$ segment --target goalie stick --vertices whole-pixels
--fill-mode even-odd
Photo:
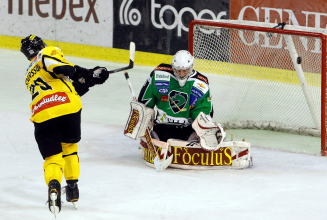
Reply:
[[[124,74],[128,84],[133,97],[133,100],[136,101],[137,101],[137,99],[132,88],[131,81],[130,83],[128,72],[126,71],[125,70]]]
[[[149,151],[155,167],[158,172],[163,170],[167,168],[172,162],[173,157],[172,155],[167,159],[164,158],[160,160],[159,156],[156,149],[151,137],[149,128],[147,126],[145,133],[144,137],[145,137]],[[129,87],[133,97],[133,100],[137,101],[137,99],[132,88],[131,81],[130,83],[128,72],[126,71],[125,70],[124,74],[127,81],[129,85]]]
[[[135,48],[135,44],[134,42],[130,42],[130,50],[129,48],[130,54],[130,58],[129,65],[125,67],[120,68],[113,70],[108,71],[109,73],[110,74],[126,70],[131,69],[133,68],[134,64]],[[100,69],[96,72],[94,72],[93,77],[98,77],[102,70]]]

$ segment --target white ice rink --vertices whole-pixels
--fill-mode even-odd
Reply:
[[[63,199],[62,209],[56,218],[64,220],[100,220],[104,219],[149,220],[157,219],[170,220],[216,219],[229,220],[299,220],[327,220],[327,158],[308,154],[266,149],[264,143],[262,147],[252,147],[252,155],[254,159],[254,167],[243,170],[221,170],[199,171],[169,169],[159,172],[145,165],[143,159],[138,156],[138,142],[123,136],[123,128],[129,115],[131,95],[122,72],[111,75],[108,81],[103,85],[91,88],[91,91],[82,97],[83,106],[82,119],[82,139],[79,144],[79,153],[81,172],[79,180],[80,198],[77,210]],[[24,84],[24,74],[29,63],[19,51],[0,49],[0,56],[0,207],[0,220],[34,220],[55,219],[46,206],[47,188],[43,176],[43,161],[33,135],[33,125],[29,120],[30,115],[29,108],[31,97]],[[137,66],[129,73],[134,90],[137,94],[149,73],[154,68]],[[121,67],[126,64],[115,64],[106,62],[67,57],[72,63],[85,67],[104,66],[113,69]],[[268,141],[274,141],[268,136],[261,136]]]

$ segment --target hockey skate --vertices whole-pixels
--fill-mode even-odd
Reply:
[[[65,189],[66,197],[67,202],[72,202],[73,206],[74,204],[75,209],[77,209],[77,202],[79,198],[79,191],[77,183],[70,183],[69,185],[68,183],[66,187],[65,185]]]
[[[59,182],[57,182],[59,181],[54,179],[50,181],[48,191],[48,200],[49,210],[53,213],[54,213],[56,219],[56,215],[60,212],[61,208],[61,187]]]

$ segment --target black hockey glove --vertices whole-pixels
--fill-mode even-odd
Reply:
[[[85,94],[89,91],[89,86],[84,83],[80,83],[79,81],[73,81],[73,83],[72,83],[75,89],[75,91],[80,95],[78,96],[83,96]]]
[[[85,84],[89,86],[90,86],[94,85],[93,78],[93,72],[85,68],[81,67],[77,65],[75,65],[75,73],[73,77],[73,80],[76,81],[81,82],[79,83]]]
[[[105,67],[101,67],[97,66],[92,69],[89,70],[93,72],[93,80],[94,84],[98,84],[96,85],[103,84],[109,77],[109,73]]]

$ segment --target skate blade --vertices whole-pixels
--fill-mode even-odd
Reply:
[[[76,210],[77,210],[77,202],[72,202],[73,205]]]
[[[57,198],[57,194],[55,193],[51,193],[50,196],[50,198],[52,202],[52,206],[50,206],[50,210],[53,214],[54,212],[55,219],[56,217],[56,216],[59,212],[59,207],[55,205],[55,202]]]

